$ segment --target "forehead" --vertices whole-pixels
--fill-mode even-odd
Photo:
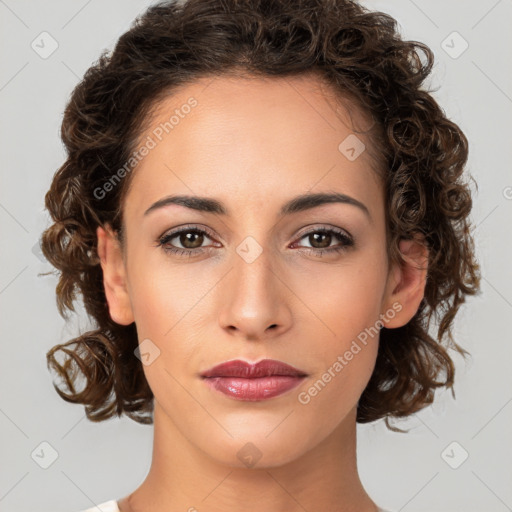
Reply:
[[[145,145],[151,148],[136,166],[126,202],[126,209],[141,216],[144,209],[167,193],[181,193],[220,197],[225,196],[228,203],[238,199],[241,207],[248,205],[264,207],[270,195],[283,198],[311,191],[335,189],[371,201],[381,188],[376,169],[375,150],[368,135],[355,130],[369,131],[373,123],[352,102],[339,100],[332,88],[314,76],[275,78],[218,76],[201,78],[158,101],[144,130],[139,137],[138,147]]]

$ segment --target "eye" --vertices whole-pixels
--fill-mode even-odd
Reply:
[[[310,247],[298,246],[301,252],[305,250],[306,252],[311,253],[317,256],[321,256],[325,253],[338,253],[346,250],[355,245],[352,237],[343,230],[335,228],[317,228],[302,235],[299,240],[306,239],[310,245]],[[338,245],[331,246],[331,243],[338,241]]]
[[[164,252],[181,256],[186,256],[190,257],[197,256],[211,249],[215,246],[220,247],[221,245],[217,242],[207,247],[203,247],[204,242],[208,239],[212,240],[213,236],[208,230],[192,226],[186,226],[167,233],[159,238],[156,245],[163,248]],[[298,247],[301,252],[306,252],[320,257],[325,253],[338,253],[346,250],[355,245],[353,239],[348,233],[343,230],[335,228],[328,228],[322,227],[310,231],[302,235],[299,240],[306,239],[310,245],[309,247],[299,246],[293,243],[292,248]],[[331,245],[337,241],[338,245]],[[171,242],[176,239],[172,244]]]
[[[191,226],[186,226],[166,234],[158,239],[157,246],[161,246],[166,253],[176,254],[182,256],[188,255],[189,257],[201,254],[212,247],[201,247],[206,239],[211,239],[211,234],[206,230]],[[172,243],[170,242],[176,238],[176,242]],[[176,243],[182,246],[180,247],[176,247]]]

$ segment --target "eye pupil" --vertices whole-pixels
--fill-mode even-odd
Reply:
[[[318,233],[314,233],[310,235],[310,242],[313,247],[318,248],[325,248],[330,246],[332,236],[329,234],[320,232]],[[324,238],[324,243],[320,242],[320,246],[314,244],[317,244],[319,240],[318,239],[320,238]],[[311,243],[311,240],[314,240],[314,243]],[[327,241],[327,243],[325,243],[325,238]]]
[[[194,231],[187,231],[189,232],[184,232],[180,234],[180,242],[184,247],[188,249],[192,249],[197,248],[201,246],[204,240],[204,235],[198,232]]]

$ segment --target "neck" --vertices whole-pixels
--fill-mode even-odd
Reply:
[[[211,512],[238,512],[243,504],[244,512],[276,512],[284,510],[295,512],[324,509],[339,512],[374,512],[378,509],[365,491],[359,478],[356,459],[356,425],[354,409],[322,443],[293,461],[271,467],[257,464],[250,468],[229,466],[213,459],[191,443],[178,429],[155,400],[153,457],[151,468],[144,482],[129,496],[119,501],[120,512],[143,512],[149,509],[153,512],[163,512],[207,510]]]

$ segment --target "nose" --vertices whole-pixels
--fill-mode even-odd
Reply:
[[[292,315],[290,307],[290,299],[292,293],[286,283],[284,272],[268,250],[263,250],[254,260],[245,257],[243,252],[233,254],[233,267],[224,280],[218,291],[219,295],[219,320],[221,327],[233,336],[237,336],[243,339],[257,341],[271,338],[282,335],[291,327]]]

